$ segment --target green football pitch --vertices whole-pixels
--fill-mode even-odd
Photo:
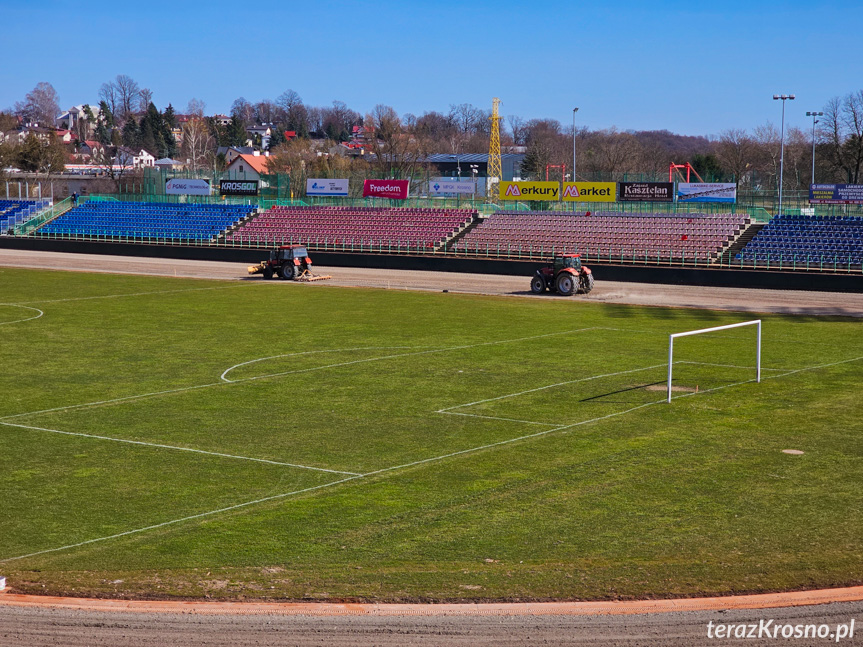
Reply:
[[[227,282],[2,269],[0,273],[0,375],[0,572],[16,591],[95,595],[398,600],[555,599],[674,596],[835,586],[863,581],[863,339],[859,320],[765,315],[763,319],[763,380],[755,383],[755,328],[745,327],[676,340],[673,401],[666,404],[668,334],[754,319],[740,313],[598,304],[582,299],[489,297],[248,281]]]

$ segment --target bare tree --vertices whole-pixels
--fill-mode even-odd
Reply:
[[[259,123],[265,123],[267,124],[275,122],[279,109],[277,105],[272,101],[268,99],[265,99],[255,105],[254,107],[256,119]]]
[[[60,112],[59,103],[59,98],[56,91],[49,82],[39,82],[34,89],[25,96],[25,101],[16,103],[14,111],[26,121],[53,127],[54,120]]]
[[[744,129],[729,129],[722,132],[715,146],[716,155],[723,167],[733,175],[738,186],[745,182],[747,172],[753,167],[755,160],[755,143]]]
[[[153,100],[153,92],[148,88],[144,88],[140,90],[137,110],[140,112],[146,112],[150,104]]]
[[[211,134],[205,120],[199,116],[187,121],[182,127],[183,135],[182,151],[192,171],[196,172],[205,166],[215,147],[215,140]]]
[[[254,124],[255,114],[254,108],[251,103],[241,96],[232,103],[230,112],[232,116],[236,118],[240,121],[244,128]]]
[[[189,101],[185,110],[185,114],[199,118],[204,118],[206,106],[205,102],[196,98],[189,99]]]
[[[118,75],[114,81],[117,91],[119,106],[124,117],[132,113],[140,98],[141,91],[137,82],[127,75]]]
[[[755,169],[767,180],[768,186],[774,188],[778,186],[778,179],[780,167],[781,148],[780,133],[772,123],[768,122],[755,128],[753,139],[756,145],[755,164]]]
[[[379,104],[367,115],[364,121],[364,127],[373,133],[367,144],[370,151],[375,154],[374,163],[380,176],[387,177],[393,175],[397,177],[408,178],[412,176],[418,167],[422,153],[417,138],[406,129],[397,113],[392,107]]]
[[[847,94],[844,98],[835,98],[830,100],[824,110],[823,125],[819,133],[826,142],[831,163],[845,181],[856,184],[861,181],[861,170],[863,170],[863,90]]]

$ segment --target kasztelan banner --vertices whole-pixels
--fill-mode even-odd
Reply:
[[[558,201],[560,196],[560,184],[556,182],[528,181],[501,181],[499,184],[499,196],[501,200],[542,201]]]
[[[563,186],[562,201],[590,202],[615,202],[617,185],[615,182],[566,182]]]
[[[677,196],[678,202],[711,202],[732,203],[736,202],[736,183],[678,183]]]
[[[470,195],[476,193],[476,183],[472,180],[467,181],[429,181],[429,194],[433,195],[456,194],[462,195],[466,194]]]
[[[313,179],[307,179],[306,190],[306,195],[313,196],[348,196],[349,184],[349,179]]]
[[[165,193],[168,195],[188,195],[209,196],[211,193],[211,188],[208,180],[198,179],[187,179],[171,178],[166,181]]]

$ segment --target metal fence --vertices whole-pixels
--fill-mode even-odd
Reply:
[[[465,248],[456,249],[440,240],[433,241],[404,238],[388,239],[331,239],[324,237],[261,237],[254,240],[226,240],[222,237],[202,240],[182,238],[162,238],[151,236],[96,236],[83,232],[70,234],[49,234],[33,233],[33,237],[58,240],[90,241],[149,245],[261,250],[262,254],[278,245],[303,244],[312,251],[385,255],[401,255],[543,262],[558,253],[579,253],[585,263],[693,268],[738,269],[759,269],[775,271],[804,271],[843,274],[863,274],[862,265],[827,261],[821,256],[799,254],[788,260],[788,254],[758,257],[751,261],[726,257],[716,252],[694,252],[690,254],[672,249],[647,251],[634,246],[624,251],[613,251],[608,247],[585,247],[549,246],[513,243],[490,245],[469,245]]]

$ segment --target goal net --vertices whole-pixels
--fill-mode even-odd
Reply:
[[[757,330],[755,354],[756,383],[761,381],[761,319],[691,331],[669,334],[668,361],[667,386],[667,402],[670,403],[672,399],[672,386],[674,366],[674,345],[675,339],[691,336],[717,332],[725,330],[734,329],[749,326],[756,326]]]

